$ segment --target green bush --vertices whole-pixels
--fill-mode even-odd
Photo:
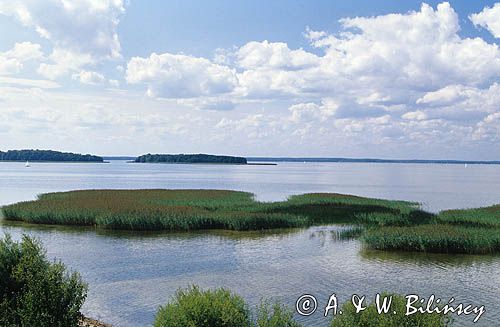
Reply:
[[[257,316],[256,327],[299,327],[303,326],[297,322],[293,318],[293,311],[289,310],[283,305],[279,303],[274,303],[272,304],[267,301],[262,301],[257,312]]]
[[[18,243],[14,242],[8,234],[4,239],[0,239],[0,326],[11,326],[64,327],[77,326],[80,315],[79,311],[86,297],[87,287],[76,273],[69,274],[62,263],[52,263],[47,260],[45,252],[39,242],[27,236],[23,236],[22,241]]]
[[[156,327],[250,327],[251,323],[249,311],[243,299],[227,290],[223,289],[201,291],[196,285],[186,290],[179,289],[175,294],[174,301],[160,308],[157,314],[154,325]]]
[[[256,322],[252,320],[248,306],[240,296],[234,294],[227,290],[222,288],[215,290],[202,291],[197,285],[184,290],[180,288],[176,293],[172,302],[164,306],[159,308],[154,325],[156,327],[273,327],[301,327],[300,324],[293,320],[293,312],[288,309],[284,306],[278,303],[270,303],[266,301],[262,301],[256,313]]]
[[[452,323],[449,318],[440,314],[422,314],[416,313],[405,317],[406,307],[406,298],[400,295],[392,295],[392,303],[390,310],[387,314],[383,313],[379,315],[375,303],[371,303],[364,311],[357,313],[355,308],[351,301],[347,301],[342,307],[342,315],[337,314],[331,323],[331,327],[416,327],[433,327],[448,326]],[[382,298],[390,296],[390,294],[382,294]],[[392,313],[396,310],[396,314]]]

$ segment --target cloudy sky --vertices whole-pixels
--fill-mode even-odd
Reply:
[[[117,0],[0,0],[0,150],[27,148],[51,149],[107,155],[136,155],[149,152],[172,153],[206,153],[271,156],[326,156],[400,158],[500,159],[500,1],[464,1],[436,2],[401,1],[259,0],[250,1],[216,0],[127,1]]]

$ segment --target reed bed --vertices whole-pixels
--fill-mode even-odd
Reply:
[[[269,202],[257,202],[252,193],[222,190],[89,190],[41,194],[37,200],[17,203],[2,208],[4,219],[23,221],[31,223],[90,226],[106,229],[125,230],[185,231],[204,229],[218,229],[242,231],[304,227],[314,225],[338,223],[357,226],[351,232],[346,232],[346,237],[359,237],[368,247],[381,250],[393,250],[456,253],[491,253],[500,252],[500,205],[483,208],[445,211],[436,215],[423,211],[417,203],[368,198],[332,193],[314,193],[292,196],[285,201]]]
[[[459,225],[481,227],[489,227],[500,228],[500,205],[489,206],[489,207],[458,210],[447,210],[440,213],[437,217],[437,221],[441,223],[446,223],[455,225]]]
[[[486,254],[491,254],[500,251],[500,229],[457,226],[441,224],[428,224],[408,227],[383,227],[375,229],[371,229],[361,237],[368,247],[380,250],[394,250],[445,253]]]
[[[277,228],[302,227],[321,223],[356,223],[359,216],[371,213],[389,214],[393,217],[399,217],[402,222],[406,221],[405,217],[419,210],[415,203],[373,199],[337,194],[316,193],[290,197],[287,201],[273,202],[259,202],[254,200],[253,194],[244,192],[217,190],[87,190],[42,194],[37,200],[17,203],[2,208],[5,218],[11,220],[18,220],[32,223],[93,226],[109,229],[130,230],[184,230],[207,229],[254,230]]]

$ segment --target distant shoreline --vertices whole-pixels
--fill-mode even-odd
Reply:
[[[437,160],[415,159],[386,159],[364,158],[356,159],[358,158],[312,158],[302,157],[304,158],[296,157],[247,157],[248,162],[290,162],[333,163],[399,163],[422,164],[458,164],[465,165],[463,164],[480,165],[500,165],[500,161],[488,161],[480,160],[482,161],[468,160]]]
[[[163,164],[172,165],[176,164],[181,165],[226,165],[245,166],[249,165],[266,166],[276,166],[277,164],[278,163],[268,162],[258,162],[236,163],[229,163],[207,162],[137,162],[132,160],[132,161],[128,160],[127,163],[140,164],[145,164],[143,163],[152,164]],[[114,159],[114,160],[118,160],[123,161],[119,159]]]
[[[17,163],[24,163],[27,161],[30,163],[82,163],[95,164],[110,163],[110,161],[55,161],[47,160],[43,161],[39,160],[0,160],[0,163],[4,162]]]

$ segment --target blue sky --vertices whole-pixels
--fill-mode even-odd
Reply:
[[[149,152],[173,153],[203,152],[246,155],[293,156],[344,156],[355,157],[500,159],[500,139],[500,4],[493,1],[291,1],[197,1],[47,0],[0,0],[0,150],[19,148],[47,148],[107,155],[138,154]]]

